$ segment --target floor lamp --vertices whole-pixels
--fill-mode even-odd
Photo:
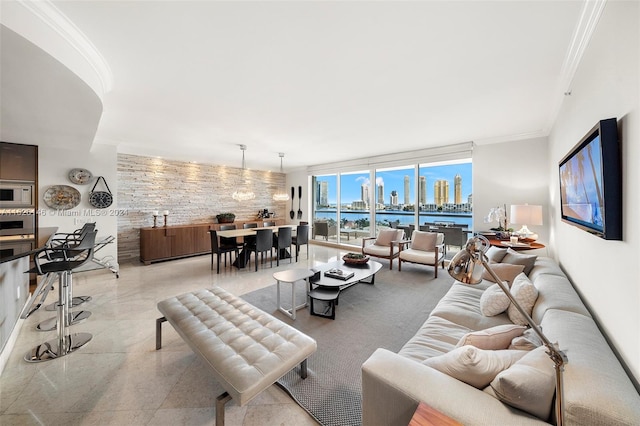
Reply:
[[[547,349],[546,353],[554,363],[556,376],[556,391],[555,410],[557,426],[562,426],[564,422],[563,399],[563,381],[562,376],[564,365],[569,361],[565,353],[559,349],[557,344],[551,343],[531,317],[514,298],[509,289],[493,270],[490,266],[485,252],[490,246],[489,241],[484,237],[480,235],[470,238],[467,242],[465,248],[457,253],[450,262],[447,272],[455,279],[464,284],[477,284],[482,281],[482,272],[484,267],[487,271],[516,308],[525,319],[531,328],[539,337]]]

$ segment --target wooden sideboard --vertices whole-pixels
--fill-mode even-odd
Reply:
[[[211,253],[211,247],[209,230],[219,230],[221,224],[213,223],[206,223],[204,224],[197,224],[151,227],[140,228],[140,260],[144,263],[148,265],[155,262]],[[260,228],[263,225],[263,221],[237,221],[233,223],[239,228],[242,228],[245,223],[257,223]],[[283,219],[277,219],[276,224],[281,226],[285,222]]]

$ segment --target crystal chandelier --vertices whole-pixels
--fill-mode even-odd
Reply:
[[[239,201],[246,201],[250,200],[255,199],[255,195],[252,191],[248,190],[242,190],[240,189],[235,191],[232,195],[232,199]],[[244,151],[247,149],[246,145],[239,145],[242,152],[242,174],[244,174],[246,170],[245,159]]]
[[[273,200],[276,201],[287,201],[290,199],[289,195],[285,192],[278,192],[273,195]],[[280,173],[283,173],[283,168],[282,164],[284,155],[284,153],[279,153],[280,161]]]

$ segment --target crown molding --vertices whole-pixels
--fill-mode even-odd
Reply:
[[[485,145],[501,143],[517,141],[532,139],[543,138],[548,136],[548,132],[545,132],[545,129],[541,129],[539,130],[516,134],[512,134],[487,138],[479,139],[474,140],[475,144],[480,145]]]
[[[592,38],[607,1],[608,0],[585,0],[569,46],[561,69],[555,96],[555,102],[552,106],[547,125],[544,130],[544,134],[549,134],[562,105],[565,96],[570,96],[572,91],[571,86],[577,70],[583,56]]]
[[[607,0],[587,0],[584,4],[580,17],[578,21],[568,50],[561,70],[560,86],[563,90],[562,94],[571,93],[571,85],[577,69],[587,47],[592,38],[603,10],[606,4]]]
[[[21,0],[17,2],[32,14],[38,18],[54,31],[74,49],[78,52],[95,72],[101,86],[102,92],[98,94],[100,97],[111,90],[113,86],[113,78],[111,70],[108,64],[104,58],[92,43],[79,28],[74,25],[50,0]]]

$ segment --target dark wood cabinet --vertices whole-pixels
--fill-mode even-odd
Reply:
[[[205,254],[210,252],[210,243],[208,231],[211,225],[185,225],[183,226],[176,226],[152,228],[142,228],[140,231],[140,255],[141,261],[147,264],[158,261],[190,256],[200,254]]]
[[[28,145],[0,142],[0,180],[10,180],[35,182],[37,178],[37,165],[38,147],[33,145]]]
[[[150,264],[154,262],[210,253],[211,249],[210,235],[208,231],[211,229],[219,230],[220,224],[213,224],[206,224],[180,225],[154,228],[150,227],[140,229],[140,260],[146,264]],[[241,221],[235,223],[238,228],[242,228],[244,223],[255,222],[262,227],[262,221]],[[279,225],[284,223],[284,220],[279,220],[275,222]]]
[[[193,228],[193,243],[194,249],[197,253],[210,252],[211,248],[209,229],[216,229],[208,226],[197,226]]]
[[[140,258],[145,264],[149,264],[154,261],[171,258],[172,256],[172,236],[167,234],[166,228],[152,228],[148,229],[141,229],[140,236]]]

